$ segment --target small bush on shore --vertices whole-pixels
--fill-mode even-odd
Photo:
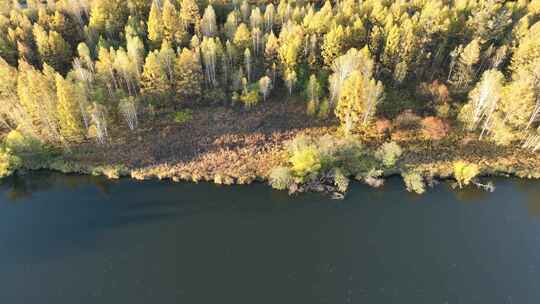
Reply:
[[[469,185],[474,178],[479,174],[479,168],[477,164],[468,163],[463,161],[458,161],[454,163],[453,168],[454,176],[457,181],[460,188]]]
[[[22,166],[29,168],[40,168],[44,167],[54,159],[58,151],[45,144],[33,136],[25,134],[17,130],[12,130],[6,137],[4,141],[4,148],[12,155],[17,157],[20,161]]]
[[[380,146],[378,150],[375,153],[375,157],[382,162],[382,164],[386,167],[390,167],[394,166],[399,158],[402,154],[402,150],[401,148],[397,143],[393,142],[387,142]]]
[[[424,180],[421,174],[417,172],[412,171],[410,172],[403,172],[402,175],[407,191],[412,192],[414,192],[418,194],[421,194],[425,192],[425,185]]]
[[[20,158],[12,153],[8,148],[4,147],[0,147],[0,178],[3,178],[10,175],[17,169],[21,166],[22,162]]]
[[[290,188],[293,183],[294,185],[294,179],[292,173],[290,169],[286,167],[277,167],[272,169],[269,175],[269,182],[271,186],[275,189],[280,190],[284,190]]]
[[[301,135],[293,139],[287,146],[288,165],[284,167],[275,167],[269,174],[270,185],[277,189],[288,189],[292,192],[299,190],[330,191],[345,192],[349,186],[350,176],[374,186],[380,186],[383,182],[379,177],[382,173],[382,163],[367,149],[362,145],[360,141],[352,137],[343,138],[327,135],[316,138]],[[399,147],[395,144],[390,144],[381,150],[387,151],[386,158],[393,161],[387,160],[387,164],[394,163],[401,153]]]

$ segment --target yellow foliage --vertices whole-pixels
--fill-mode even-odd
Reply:
[[[469,184],[470,184],[471,180],[479,174],[479,168],[477,164],[469,163],[462,161],[458,161],[454,163],[454,176],[456,179],[460,188]]]
[[[292,165],[292,169],[295,174],[301,177],[308,175],[306,174],[317,172],[321,167],[320,156],[317,150],[313,147],[308,147],[294,152],[290,159]]]

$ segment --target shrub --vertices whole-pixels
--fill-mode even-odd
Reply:
[[[412,112],[411,110],[406,110],[400,114],[396,117],[394,121],[394,125],[399,129],[403,129],[407,130],[414,129],[418,127],[420,123],[420,117]]]
[[[417,172],[412,171],[410,172],[403,172],[402,175],[407,191],[416,193],[421,194],[425,192],[425,184],[422,175]]]
[[[394,166],[397,161],[402,154],[402,150],[401,148],[397,143],[393,142],[387,142],[380,146],[375,153],[375,157],[380,161],[382,162],[385,167],[390,167]]]
[[[32,136],[26,135],[16,130],[11,130],[8,134],[5,139],[5,146],[11,151],[17,154],[20,153],[34,153],[38,152],[38,153],[42,150],[43,146],[42,142]]]
[[[292,172],[289,168],[285,167],[276,167],[271,170],[269,174],[269,184],[275,189],[280,190],[284,190],[290,188],[294,183],[294,179],[292,175]]]
[[[203,102],[205,103],[212,104],[223,103],[226,99],[226,95],[222,88],[213,88],[205,91],[202,97]]]
[[[350,180],[340,168],[334,168],[333,172],[334,184],[339,192],[345,192],[348,188]]]
[[[445,137],[448,133],[450,129],[448,123],[439,118],[430,116],[425,118],[421,121],[422,127],[422,133],[426,138],[435,140],[439,140]]]
[[[193,113],[192,110],[188,109],[184,109],[186,110],[176,111],[174,114],[173,119],[175,123],[182,124],[186,123],[192,120]]]
[[[319,106],[318,117],[322,119],[327,118],[330,112],[330,107],[328,99],[324,99],[320,104]]]
[[[3,147],[1,148],[0,149],[0,178],[2,178],[11,175],[14,171],[20,167],[22,163],[21,160],[18,156],[12,154],[12,152],[7,148]]]
[[[255,105],[259,102],[260,97],[258,93],[258,90],[254,89],[245,92],[240,96],[240,100],[244,105],[245,109],[249,109]]]
[[[296,176],[302,178],[308,175],[317,173],[321,168],[321,158],[319,153],[316,148],[312,146],[309,146],[304,149],[296,151],[291,157],[290,161],[292,165],[292,170]]]
[[[306,111],[309,116],[315,116],[317,113],[317,109],[318,105],[316,101],[314,100],[309,100],[307,104],[307,109]]]
[[[30,135],[24,134],[16,130],[12,130],[6,137],[4,143],[6,150],[10,152],[12,155],[16,155],[19,160],[23,163],[25,167],[34,168],[40,168],[51,162],[57,155],[57,150],[48,145],[45,145],[42,141]]]
[[[479,168],[477,164],[467,163],[463,161],[456,161],[453,166],[454,176],[457,181],[460,188],[469,184],[475,176],[476,177],[479,173]]]
[[[384,183],[384,179],[381,177],[383,172],[380,170],[371,169],[367,174],[356,176],[356,179],[361,180],[362,180],[368,185],[376,188],[380,187],[385,184]]]

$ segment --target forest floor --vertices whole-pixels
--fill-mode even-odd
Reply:
[[[64,161],[70,164],[77,164],[69,167],[82,167],[80,171],[88,171],[92,167],[111,168],[123,166],[133,178],[144,179],[152,177],[183,179],[196,181],[222,179],[224,183],[248,183],[258,178],[264,177],[269,170],[283,161],[283,148],[285,143],[299,134],[319,135],[335,132],[337,122],[331,119],[323,120],[311,117],[305,114],[305,104],[292,101],[288,102],[271,101],[257,105],[252,111],[228,107],[209,107],[193,109],[192,119],[184,124],[175,123],[172,117],[173,112],[159,112],[152,118],[142,118],[139,127],[133,132],[126,130],[111,130],[111,142],[104,146],[98,146],[91,141],[72,148],[72,153],[64,157]],[[68,168],[62,171],[72,171]]]
[[[226,107],[194,108],[192,120],[182,124],[175,123],[170,112],[159,112],[152,118],[142,118],[139,127],[133,132],[122,129],[110,130],[111,142],[104,146],[98,146],[91,141],[72,148],[72,153],[63,157],[62,162],[50,165],[50,169],[71,172],[102,174],[115,178],[123,174],[138,179],[152,178],[195,181],[212,181],[222,184],[245,184],[257,180],[264,181],[270,169],[285,162],[284,149],[286,142],[299,134],[315,135],[335,134],[338,124],[335,119],[322,120],[305,115],[305,103],[290,101],[268,101],[260,104],[250,111]],[[451,177],[453,161],[463,160],[480,165],[481,175],[512,175],[531,178],[540,178],[540,155],[513,147],[503,147],[484,141],[478,141],[473,135],[461,134],[448,124],[444,137],[434,140],[422,127],[406,130],[391,129],[384,132],[377,132],[375,128],[360,137],[368,147],[375,147],[388,140],[396,141],[405,151],[396,168],[386,171],[386,176],[414,169],[430,177]]]

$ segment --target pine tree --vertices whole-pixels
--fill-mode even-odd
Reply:
[[[64,40],[60,34],[52,30],[47,33],[40,25],[36,24],[33,31],[41,63],[46,63],[56,69],[57,71],[66,72],[71,61],[72,52],[68,43]]]
[[[451,80],[451,83],[458,89],[462,90],[467,89],[474,80],[477,72],[475,68],[480,59],[480,46],[479,41],[475,39],[468,44],[459,55],[459,59],[457,63],[457,67],[456,71]]]
[[[183,24],[188,30],[191,25],[195,29],[199,29],[199,19],[200,21],[199,9],[195,0],[182,0],[180,8],[180,18]]]
[[[266,68],[269,68],[274,64],[278,62],[278,55],[279,43],[278,39],[274,34],[272,30],[268,36],[266,40],[264,59]]]
[[[61,135],[68,141],[80,141],[84,135],[84,130],[82,122],[80,110],[78,104],[78,100],[80,92],[74,83],[69,80],[64,79],[62,76],[57,74],[56,76],[57,104],[58,117]]]
[[[166,0],[163,5],[162,17],[163,27],[163,38],[169,42],[174,46],[179,46],[187,40],[187,34],[180,18],[179,14],[176,9],[174,5],[170,0]]]
[[[205,9],[201,23],[201,30],[203,35],[205,36],[212,37],[216,36],[217,33],[216,16],[215,12],[211,4]]]
[[[227,38],[227,39],[232,41],[234,39],[235,35],[239,22],[238,18],[237,13],[236,11],[231,11],[227,16],[226,23],[225,21],[224,28],[225,34]]]
[[[336,117],[340,120],[341,124],[346,135],[350,135],[352,131],[360,126],[366,126],[370,121],[376,111],[376,107],[383,97],[383,87],[381,81],[377,82],[373,79],[367,79],[360,71],[354,71],[344,82],[341,94],[335,110]]]
[[[345,49],[345,40],[346,38],[344,28],[340,25],[332,28],[328,33],[324,35],[324,42],[323,40],[321,55],[322,55],[325,66],[331,66],[335,59],[336,58],[342,55]]]
[[[202,88],[201,86],[203,79],[201,66],[196,54],[185,47],[180,53],[176,61],[175,72],[175,80],[176,96],[180,103],[195,102],[199,101],[202,96]]]
[[[119,40],[127,21],[129,12],[126,0],[94,0],[92,2],[90,14],[89,27],[99,35],[103,35],[115,40]]]
[[[235,45],[238,49],[245,49],[250,47],[251,43],[251,34],[249,30],[245,24],[241,23],[238,27],[235,33],[234,39],[233,41]]]
[[[152,1],[152,5],[150,11],[147,24],[148,30],[148,38],[152,49],[155,49],[161,46],[164,34],[164,26],[161,11],[156,1]]]
[[[279,41],[280,45],[278,49],[278,55],[283,69],[288,76],[289,79],[293,79],[297,80],[296,75],[296,68],[299,62],[300,56],[300,51],[302,47],[303,37],[304,33],[301,27],[297,25],[293,25],[292,23],[288,23],[282,30],[279,37]],[[291,88],[289,91],[291,92]]]
[[[149,53],[146,58],[141,79],[141,92],[151,103],[160,103],[167,102],[172,90],[171,85],[164,68],[160,56],[159,51],[156,50]]]

